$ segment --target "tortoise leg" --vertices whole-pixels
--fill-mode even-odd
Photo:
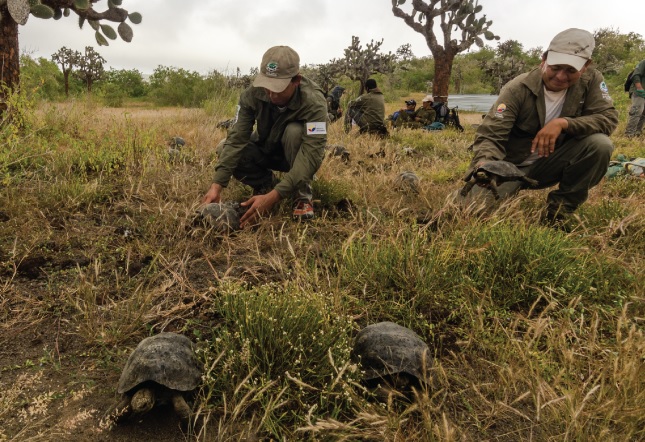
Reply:
[[[464,186],[460,192],[460,194],[462,197],[466,197],[467,195],[471,190],[474,186],[476,181],[474,178],[471,178]]]
[[[155,394],[153,390],[149,388],[141,388],[136,391],[132,397],[131,402],[131,406],[134,413],[141,414],[145,413],[149,411],[154,407],[155,403]]]
[[[182,394],[180,393],[175,393],[172,397],[172,402],[174,409],[180,420],[182,424],[186,425],[189,423],[191,412],[190,408],[186,402]]]
[[[525,177],[523,177],[524,182],[529,186],[532,187],[537,187],[539,184],[540,183],[536,180],[531,178]]]
[[[490,180],[489,187],[496,201],[500,199],[500,196],[497,187],[497,181],[496,177],[495,177]]]
[[[116,424],[120,424],[128,419],[132,413],[131,400],[130,396],[124,395],[121,401],[117,404],[109,408],[105,416],[110,421]]]

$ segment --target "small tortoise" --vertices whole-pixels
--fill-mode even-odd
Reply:
[[[186,402],[185,396],[197,388],[201,380],[202,368],[194,353],[192,342],[185,336],[174,333],[166,332],[143,339],[129,357],[119,380],[117,392],[123,395],[122,401],[107,414],[116,424],[130,418],[150,411],[156,404],[171,403],[181,422],[187,425],[191,412],[190,408]]]
[[[168,151],[167,151],[170,161],[174,162],[179,161],[183,159],[183,155],[181,151],[182,147],[185,146],[185,141],[182,137],[174,136],[169,139],[168,144]]]
[[[245,210],[236,202],[229,202],[225,203],[210,203],[198,209],[193,223],[207,228],[211,228],[218,233],[227,234],[239,229],[241,216]]]
[[[397,176],[394,181],[394,189],[401,191],[407,192],[411,192],[417,194],[419,193],[419,184],[420,180],[418,176],[413,172],[409,171],[404,171]]]
[[[326,147],[330,151],[329,156],[338,157],[345,163],[349,163],[350,159],[350,152],[343,145],[339,144],[326,145]]]
[[[178,136],[174,136],[169,139],[168,145],[173,148],[180,149],[186,144],[184,139],[182,137]]]
[[[382,379],[391,384],[396,388],[405,389],[414,383],[423,382],[426,369],[431,365],[429,349],[425,342],[412,330],[391,322],[380,322],[366,327],[359,332],[355,340],[352,352],[352,359],[360,363],[364,372],[363,380],[369,384]]]
[[[476,184],[489,188],[496,199],[500,198],[497,187],[500,184],[510,181],[522,181],[532,187],[537,186],[538,182],[536,180],[529,178],[515,165],[507,161],[498,160],[496,161],[489,161],[482,164],[475,168],[468,178],[468,180],[460,192],[461,196],[465,197]]]

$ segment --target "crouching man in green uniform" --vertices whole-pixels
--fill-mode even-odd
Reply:
[[[241,94],[236,115],[221,150],[212,185],[203,198],[202,203],[220,202],[223,188],[227,186],[232,176],[253,188],[253,197],[240,204],[248,209],[240,220],[242,227],[254,222],[259,216],[267,214],[276,203],[288,196],[294,196],[294,219],[310,219],[314,217],[312,198],[311,181],[322,163],[327,137],[327,104],[322,90],[318,85],[299,74],[299,56],[292,48],[285,46],[275,46],[265,52],[259,72],[252,85]],[[279,182],[273,171],[286,172]]]
[[[478,128],[473,147],[474,155],[466,179],[477,166],[492,160],[505,160],[515,164],[529,176],[539,182],[538,188],[547,188],[559,184],[558,188],[548,193],[546,222],[557,222],[564,219],[588,199],[589,190],[600,182],[607,170],[613,148],[609,135],[616,129],[619,114],[614,107],[602,74],[589,66],[595,43],[592,34],[584,30],[571,28],[555,35],[543,57],[540,67],[514,78],[503,88],[496,102]],[[523,187],[522,182],[514,181],[498,186],[501,197],[512,195]],[[468,197],[490,193],[487,189],[475,186]]]

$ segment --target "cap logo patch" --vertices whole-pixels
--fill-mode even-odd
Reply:
[[[274,61],[267,63],[266,68],[266,74],[269,75],[275,76],[278,69],[278,63]]]

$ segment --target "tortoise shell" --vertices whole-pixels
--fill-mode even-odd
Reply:
[[[241,209],[238,203],[227,202],[229,203],[211,203],[204,206],[199,209],[196,214],[196,222],[201,223],[204,227],[211,228],[220,233],[228,233],[240,229],[240,213]]]
[[[418,176],[414,172],[408,171],[404,171],[397,176],[394,181],[394,189],[402,191],[410,191],[415,193],[419,193],[419,184],[420,180]]]
[[[476,168],[475,173],[482,171],[502,177],[506,179],[520,179],[524,177],[525,173],[520,170],[516,165],[507,161],[499,160],[494,161],[489,161]]]
[[[185,392],[194,390],[199,385],[201,380],[202,368],[194,353],[192,342],[185,336],[169,332],[165,332],[144,339],[140,342],[129,357],[119,380],[117,391],[121,394],[131,392],[143,383],[151,381],[173,390]]]
[[[368,381],[397,373],[406,373],[420,380],[424,380],[424,363],[428,368],[430,364],[430,355],[428,346],[416,333],[407,328],[391,322],[380,322],[366,327],[359,332],[356,338],[352,352],[352,358],[361,364],[364,371],[364,380]]]

